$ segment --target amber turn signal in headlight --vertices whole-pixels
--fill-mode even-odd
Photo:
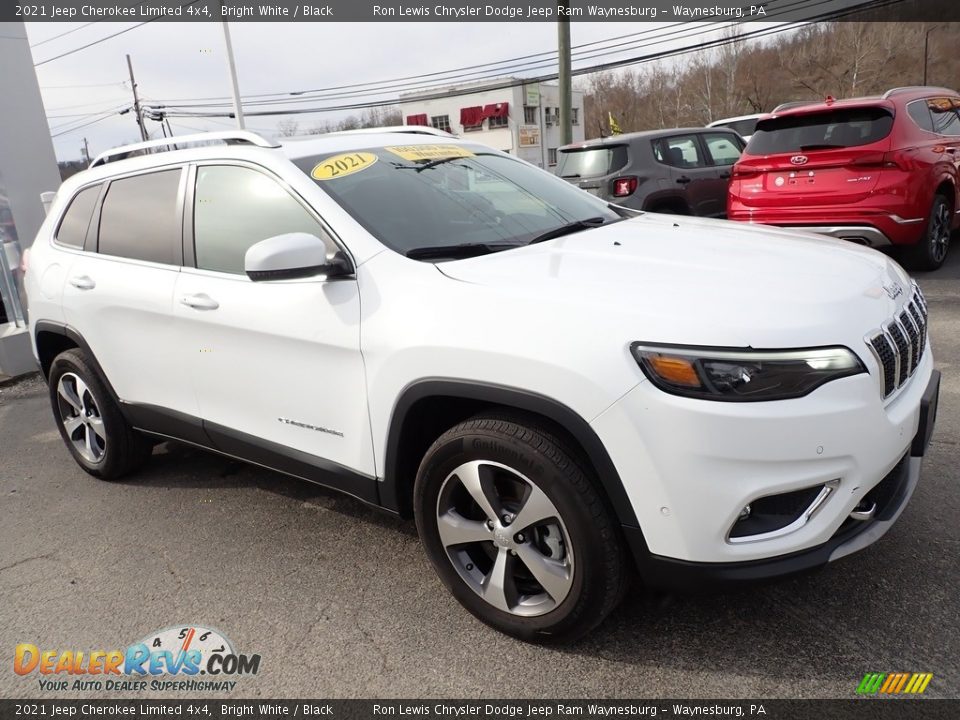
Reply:
[[[758,350],[646,344],[637,342],[631,346],[631,350],[644,373],[656,387],[673,394],[720,401],[766,401],[800,397],[833,380],[867,372],[862,363],[852,351],[844,347],[833,347],[792,350]]]

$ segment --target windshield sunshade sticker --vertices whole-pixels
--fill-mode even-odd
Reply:
[[[378,158],[375,154],[366,152],[353,152],[330,157],[317,164],[311,172],[311,177],[319,181],[337,179],[366,169],[376,163]]]
[[[474,157],[474,153],[459,146],[453,145],[434,145],[427,144],[423,145],[396,146],[383,148],[407,161],[414,162],[418,161],[464,157]]]

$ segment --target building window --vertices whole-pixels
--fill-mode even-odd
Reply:
[[[538,108],[534,106],[524,106],[524,124],[537,124],[537,112]]]
[[[548,166],[555,166],[557,163],[557,148],[548,148]]]
[[[490,129],[508,127],[508,117],[504,115],[500,117],[490,117],[488,122]]]
[[[571,125],[579,125],[579,108],[571,108]]]
[[[431,116],[430,121],[430,126],[436,129],[439,129],[447,132],[451,132],[451,127],[449,117],[449,115],[441,115],[439,116]]]

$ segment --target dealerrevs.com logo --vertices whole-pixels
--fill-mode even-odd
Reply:
[[[76,650],[42,649],[35,644],[21,643],[15,647],[14,670],[18,675],[36,677],[41,691],[87,691],[136,692],[148,690],[197,692],[202,691],[232,691],[241,676],[258,674],[262,657],[258,654],[239,654],[223,634],[213,629],[197,625],[171,626],[151,634],[122,650]]]

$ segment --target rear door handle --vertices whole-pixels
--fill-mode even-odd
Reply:
[[[684,184],[684,185],[689,183],[692,182],[692,178],[686,176],[682,176],[675,181],[680,184]]]
[[[731,177],[731,173],[728,171],[724,171],[719,174],[719,178],[722,179],[728,179]]]
[[[81,276],[75,276],[69,279],[69,283],[74,287],[81,290],[90,290],[95,288],[96,284],[94,280],[88,276],[83,275]]]
[[[219,307],[219,303],[204,293],[198,293],[200,294],[186,295],[181,298],[181,303],[186,306],[200,310],[214,310]]]

